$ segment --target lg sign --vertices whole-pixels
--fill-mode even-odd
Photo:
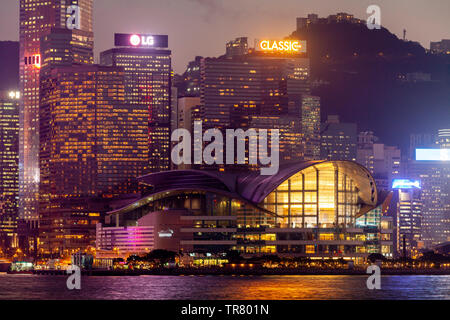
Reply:
[[[132,35],[130,38],[130,44],[134,46],[141,46],[139,45],[146,46],[153,46],[154,44],[154,40],[153,36],[146,36]]]
[[[131,47],[129,46],[136,47],[163,48],[168,48],[168,35],[160,35],[138,34],[115,34],[115,45],[118,46]]]

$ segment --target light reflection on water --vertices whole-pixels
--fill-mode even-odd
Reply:
[[[170,299],[183,300],[191,299],[198,300],[252,300],[264,299],[271,300],[302,299],[450,299],[450,276],[382,276],[381,290],[368,290],[366,286],[367,276],[225,276],[158,276],[82,277],[81,290],[68,290],[66,286],[67,277],[61,276],[14,275],[0,274],[0,299],[141,299],[164,300]]]

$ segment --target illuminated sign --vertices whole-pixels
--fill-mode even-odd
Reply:
[[[173,235],[174,231],[170,229],[166,230],[161,230],[158,234],[160,238],[171,238]]]
[[[25,57],[24,60],[25,65],[31,65],[39,69],[41,68],[41,56],[40,54],[36,54],[34,55]]]
[[[421,187],[421,185],[420,180],[400,179],[394,179],[392,185],[392,189],[409,189],[416,188],[420,189]]]
[[[168,35],[160,35],[138,34],[115,34],[115,46],[124,46],[141,47],[168,48]]]
[[[416,160],[419,161],[450,161],[450,149],[416,149]]]
[[[263,40],[259,42],[258,49],[263,51],[270,52],[275,52],[298,53],[306,53],[306,41],[292,40],[282,40],[278,41],[270,40]]]

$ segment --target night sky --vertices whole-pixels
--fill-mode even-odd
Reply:
[[[170,47],[173,51],[175,73],[182,73],[187,63],[197,55],[208,56],[217,56],[224,53],[226,42],[240,36],[248,36],[250,45],[255,38],[281,38],[288,35],[295,30],[296,18],[313,12],[323,16],[343,11],[353,14],[358,18],[367,19],[366,9],[369,4],[378,4],[381,8],[382,25],[398,36],[402,36],[403,29],[407,28],[407,38],[421,43],[424,47],[429,48],[429,41],[438,41],[444,38],[450,38],[450,21],[447,16],[450,11],[450,0],[444,0],[319,0],[154,0],[94,0],[94,24],[96,55],[101,51],[113,47],[113,33],[118,32],[168,34]],[[19,0],[1,0],[0,21],[0,40],[19,40]]]

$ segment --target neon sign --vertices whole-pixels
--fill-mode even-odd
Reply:
[[[41,55],[39,54],[33,54],[35,55],[25,57],[24,60],[25,65],[31,65],[39,69],[41,68]]]
[[[154,40],[153,36],[140,36],[135,34],[130,36],[130,44],[134,46],[141,46],[139,45],[146,46],[153,46],[155,41]]]
[[[137,34],[121,34],[115,33],[115,46],[132,47],[167,48],[168,46],[168,36],[166,35]]]
[[[450,161],[450,149],[416,149],[416,161]]]
[[[306,43],[305,41],[293,40],[283,40],[279,41],[269,40],[264,40],[260,42],[259,43],[259,49],[263,51],[276,52],[282,52],[297,53],[306,52]]]
[[[416,188],[420,189],[421,187],[421,185],[420,180],[400,179],[394,179],[392,185],[392,189],[409,189]]]

